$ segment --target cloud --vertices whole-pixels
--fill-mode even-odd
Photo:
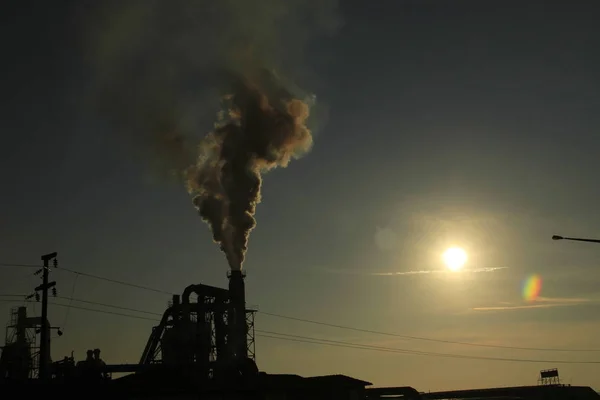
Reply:
[[[455,272],[444,269],[436,270],[423,270],[401,271],[379,272],[372,272],[341,269],[324,268],[319,270],[324,272],[338,274],[343,274],[367,276],[398,276],[413,275],[436,274],[478,273],[485,272],[492,272],[494,271],[509,268],[507,267],[493,267],[489,268],[483,268],[465,269]]]
[[[582,303],[594,301],[592,299],[580,298],[555,298],[539,297],[534,301],[539,302],[550,303]]]
[[[476,307],[471,309],[474,311],[506,311],[527,309],[548,308],[561,307],[574,306],[592,302],[592,299],[578,298],[549,298],[541,297],[536,299],[535,303],[542,303],[540,304],[533,304],[517,305],[504,302],[500,303],[508,305],[484,307]]]

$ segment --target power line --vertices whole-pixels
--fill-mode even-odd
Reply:
[[[159,319],[140,316],[133,315],[129,314],[115,312],[106,310],[102,310],[94,309],[86,307],[82,307],[73,305],[51,302],[50,304],[54,306],[66,307],[70,307],[76,309],[87,311],[95,312],[110,315],[120,316],[132,318],[153,321],[160,321]],[[10,302],[15,303],[19,301],[14,300],[0,300],[0,302]],[[114,305],[109,307],[115,307]],[[102,304],[97,304],[100,305]]]
[[[442,343],[479,347],[494,348],[518,350],[543,351],[572,352],[596,352],[600,351],[599,349],[571,349],[549,348],[520,347],[472,343],[447,340],[405,335],[351,327],[304,319],[266,312],[262,311],[258,311],[259,313],[270,316],[291,320],[325,326],[361,332],[395,337],[412,340],[417,340]]]
[[[370,350],[386,351],[391,352],[414,355],[420,355],[442,357],[452,358],[471,359],[495,361],[525,362],[544,363],[565,363],[570,364],[574,363],[591,364],[600,364],[600,361],[581,361],[559,360],[518,359],[516,358],[492,357],[484,356],[473,356],[447,353],[423,351],[399,348],[370,345],[341,341],[309,337],[297,335],[285,334],[271,331],[255,330],[258,332],[274,335],[278,335],[303,340],[312,340],[319,344],[325,344],[329,343],[347,346],[355,346],[355,348],[360,348]]]
[[[113,311],[93,309],[91,308],[65,304],[55,303],[50,304],[65,307],[70,307],[76,309],[95,312],[110,315],[120,316],[138,319],[144,320],[155,321],[159,321],[159,319],[140,316],[133,315],[129,314],[114,312]]]
[[[0,267],[12,267],[31,268],[41,268],[44,266],[40,265],[23,264],[9,263],[0,263]]]
[[[76,275],[74,280],[73,283],[71,292],[70,296],[69,305],[73,304],[72,303],[76,287],[77,282],[80,275]],[[67,308],[62,326],[64,330],[66,327],[71,308]]]
[[[523,347],[486,344],[456,341],[415,336],[405,335],[352,327],[293,317],[261,311],[256,312],[269,316],[291,320],[318,325],[360,332],[400,338],[410,340],[418,340],[439,343],[477,347],[513,350],[559,352],[599,352],[600,349],[575,349]],[[172,295],[173,293],[145,286],[85,273],[65,268],[59,268],[61,270],[80,275],[113,283],[159,293]],[[0,263],[0,267],[15,267],[38,268],[38,265],[24,264],[20,264]]]
[[[61,297],[59,295],[58,299],[59,298],[88,304],[101,306],[112,308],[129,311],[147,314],[159,316],[162,316],[162,314],[154,312],[141,310],[122,306],[118,306],[109,304],[90,301],[75,298]]]
[[[478,356],[473,356],[457,354],[434,352],[430,352],[390,347],[367,345],[356,343],[288,334],[271,331],[256,330],[259,334],[255,336],[259,337],[322,345],[355,349],[367,350],[410,355],[474,360],[515,362],[540,363],[569,364],[600,364],[600,361],[583,361],[526,359]],[[160,319],[139,316],[109,311],[58,303],[50,303],[53,305],[73,308],[87,311],[152,321],[158,322]],[[111,307],[118,307],[89,301],[83,301],[93,304]],[[139,310],[131,309],[124,307],[119,307],[126,310],[141,312]]]
[[[59,269],[62,270],[79,275],[104,281],[122,285],[132,287],[139,289],[146,290],[158,293],[165,294],[172,296],[174,293],[141,285],[135,284],[114,279],[107,278],[96,275],[81,272],[64,268]]]
[[[156,312],[148,311],[127,307],[98,302],[85,300],[72,297],[57,296],[54,298],[78,302],[87,304],[100,306],[122,310],[128,311],[159,316],[162,316],[162,314]],[[4,295],[0,294],[0,297],[26,297],[23,295]],[[53,303],[51,304],[67,307],[72,303],[67,304],[57,303]],[[5,302],[21,302],[16,300],[0,300],[0,301]]]
[[[127,307],[98,302],[85,300],[72,297],[57,296],[54,298],[78,302],[93,305],[134,312],[158,316],[162,316],[162,314],[154,312],[148,311]],[[52,303],[53,305],[57,305],[65,307],[69,307],[69,304],[56,303]],[[0,294],[0,297],[6,296],[7,297],[16,297],[21,295],[4,295]],[[20,302],[17,300],[0,300],[4,302]]]
[[[100,280],[121,285],[132,287],[139,289],[146,290],[163,294],[172,295],[176,293],[174,293],[141,285],[100,276],[92,274],[61,267],[58,271],[64,271],[78,275]],[[9,267],[32,268],[40,268],[44,266],[29,264],[22,264],[0,263],[0,267]]]
[[[354,343],[337,341],[293,335],[290,335],[272,332],[274,334],[280,335],[283,337],[261,334],[255,336],[266,338],[285,340],[297,342],[325,345],[337,347],[350,348],[403,354],[462,359],[492,361],[516,362],[539,363],[568,364],[600,364],[600,361],[581,361],[559,360],[518,359],[514,358],[489,357],[471,356],[456,354],[417,351],[405,349],[380,347],[379,346],[363,345]]]

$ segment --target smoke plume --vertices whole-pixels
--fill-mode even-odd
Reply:
[[[259,202],[262,182],[261,174],[277,166],[286,167],[292,158],[297,158],[309,150],[312,144],[312,136],[305,123],[309,113],[308,104],[292,97],[281,89],[272,94],[268,87],[277,82],[265,70],[263,76],[240,77],[231,96],[226,97],[226,115],[214,131],[202,141],[200,156],[197,164],[189,173],[188,188],[195,195],[194,202],[201,217],[210,225],[214,240],[226,255],[231,269],[240,269],[247,249],[249,232],[257,225],[253,215]]]
[[[306,46],[316,33],[333,33],[339,26],[336,0],[170,0],[107,0],[86,6],[87,47],[94,79],[91,85],[93,104],[111,124],[112,129],[132,143],[136,149],[149,149],[154,166],[184,181],[202,218],[210,226],[214,240],[226,255],[231,269],[241,269],[248,244],[248,235],[256,224],[254,217],[260,198],[263,173],[275,167],[283,167],[309,150],[312,144],[311,129],[314,125],[315,96],[301,89],[297,83],[299,77],[308,76],[305,66]],[[219,117],[212,131],[205,125],[218,111]]]

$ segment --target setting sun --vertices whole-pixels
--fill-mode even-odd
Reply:
[[[457,271],[461,269],[464,265],[468,257],[466,253],[463,249],[454,247],[456,248],[450,248],[444,252],[443,256],[443,260],[449,270],[453,271]]]

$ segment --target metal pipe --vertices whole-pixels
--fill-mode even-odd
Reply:
[[[212,325],[211,321],[206,319],[206,314],[209,308],[213,313],[215,305],[218,307],[228,299],[229,295],[228,291],[225,289],[199,284],[188,286],[184,291],[181,299],[182,323],[186,325],[191,323],[190,314],[191,310],[190,297],[192,293],[198,294],[198,300],[194,307],[197,314],[197,319],[195,329],[195,334],[193,340],[194,346],[191,350],[195,355],[196,361],[201,363],[208,362],[210,358],[211,344],[211,331]],[[214,298],[214,302],[211,306],[205,305],[206,298]]]
[[[557,235],[553,235],[552,238],[552,240],[564,240],[577,241],[595,243],[600,243],[600,240],[596,239],[579,238],[565,237]]]
[[[205,285],[201,284],[197,284],[186,287],[181,297],[182,305],[182,316],[185,321],[188,321],[190,316],[190,297],[192,293],[196,293],[200,298],[205,296],[214,297],[220,299],[227,299],[229,296],[228,290],[224,289]],[[203,297],[200,301],[204,301]]]
[[[214,314],[215,334],[215,341],[217,357],[218,360],[225,360],[228,356],[226,343],[227,335],[227,326],[224,319],[224,307],[220,303],[218,309],[216,309]]]
[[[236,359],[243,359],[247,358],[247,346],[246,339],[247,335],[245,295],[245,287],[244,280],[245,274],[240,270],[233,270],[228,273],[229,283],[230,308],[228,313],[229,336],[231,343],[231,347],[232,357]]]
[[[195,292],[198,295],[204,295],[212,297],[223,298],[227,298],[229,292],[225,289],[199,284],[195,285],[191,285],[186,288],[181,296],[182,304],[189,304],[190,300],[190,295]]]
[[[159,345],[159,341],[163,332],[165,329],[169,316],[175,317],[177,311],[177,307],[169,307],[164,313],[160,322],[158,326],[153,329],[141,357],[139,364],[149,364],[154,361],[153,357]]]

